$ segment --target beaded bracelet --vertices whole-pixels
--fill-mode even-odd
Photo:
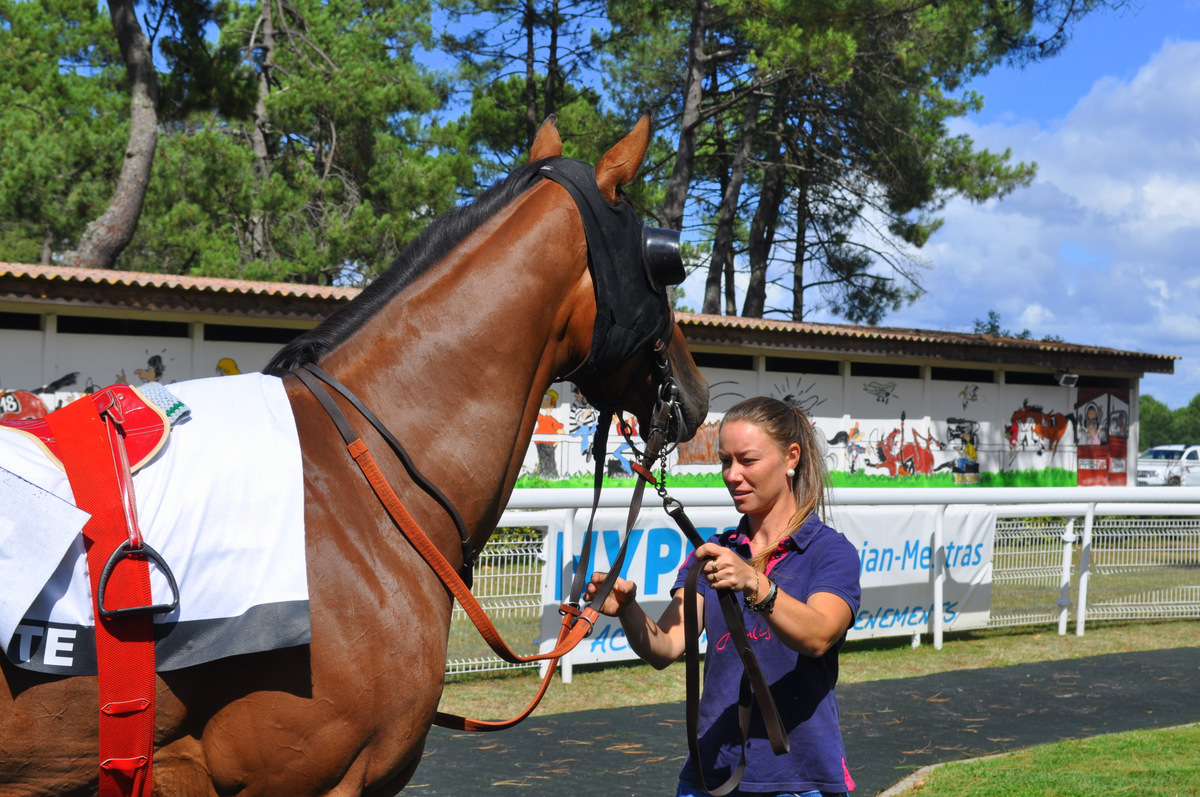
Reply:
[[[767,595],[762,601],[756,602],[744,597],[745,606],[752,612],[765,612],[769,614],[773,613],[773,608],[778,592],[778,585],[774,582],[769,580],[770,586]]]

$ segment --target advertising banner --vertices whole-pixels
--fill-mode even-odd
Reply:
[[[863,600],[849,639],[929,633],[932,612],[941,611],[945,631],[984,627],[989,620],[995,513],[988,506],[948,507],[942,524],[946,569],[942,606],[933,607],[934,552],[932,546],[937,507],[862,506],[832,508],[829,524],[845,534],[859,552]],[[693,548],[662,509],[644,509],[632,530],[622,575],[638,584],[638,600],[647,613],[656,620],[671,601],[670,591],[680,567]],[[549,650],[561,624],[558,608],[569,592],[582,548],[588,513],[579,511],[572,528],[551,528],[546,538],[547,578],[543,579],[542,650]],[[571,653],[572,663],[582,664],[635,658],[616,619],[601,616],[592,634]],[[591,571],[607,571],[618,553],[627,515],[626,510],[601,510],[597,515]],[[704,537],[735,527],[741,517],[732,509],[700,508],[687,512]]]

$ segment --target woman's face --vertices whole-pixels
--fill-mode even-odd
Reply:
[[[731,421],[721,427],[719,439],[719,459],[722,466],[722,477],[732,497],[737,511],[744,514],[761,515],[770,512],[782,498],[791,496],[791,480],[785,471],[797,467],[800,456],[799,446],[793,442],[786,452],[781,452],[775,442],[756,425],[743,421]]]

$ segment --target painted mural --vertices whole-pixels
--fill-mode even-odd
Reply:
[[[1102,457],[1098,449],[1085,449],[1081,436],[1089,429],[1104,428],[1103,463],[1104,483],[1117,484],[1125,453],[1108,430],[1117,429],[1127,438],[1129,390],[1092,393],[1053,386],[1029,386],[923,380],[741,372],[732,370],[704,369],[710,381],[712,412],[693,440],[680,446],[669,460],[668,476],[678,486],[720,486],[717,431],[724,411],[742,398],[759,394],[771,395],[802,409],[816,429],[833,486],[1069,486],[1086,482]],[[563,383],[548,392],[519,486],[590,486],[597,452],[591,448],[599,418],[573,384]],[[610,477],[633,477],[627,462],[632,453],[618,432],[618,419],[612,418],[605,471]],[[566,406],[559,396],[573,396]]]
[[[803,411],[816,429],[833,486],[960,486],[1124,484],[1130,410],[1128,389],[1065,388],[1052,385],[1024,385],[846,374],[844,366],[835,373],[806,373],[703,367],[711,389],[710,415],[694,439],[670,454],[668,476],[676,486],[720,486],[716,431],[724,411],[745,397],[764,394],[782,399]],[[278,347],[267,343],[194,341],[175,338],[61,335],[49,351],[38,332],[8,331],[0,356],[0,418],[38,418],[82,395],[114,383],[174,382],[197,377],[234,374],[261,368]],[[635,421],[602,416],[570,382],[558,382],[544,396],[517,486],[590,486],[598,456],[609,478],[632,480],[633,448],[620,432],[620,423],[636,442]],[[595,451],[596,433],[602,423],[610,426],[606,451]]]
[[[1129,393],[1128,389],[1080,388],[1077,393],[1074,415],[1080,420],[1076,429],[1078,457],[1078,477],[1080,485],[1126,485],[1128,429],[1130,420]]]
[[[166,349],[152,354],[147,351],[144,363],[132,362],[114,373],[111,379],[97,378],[96,374],[84,377],[81,385],[81,371],[69,372],[46,384],[37,387],[8,389],[5,384],[4,374],[0,372],[0,420],[26,420],[39,419],[70,402],[113,384],[131,384],[135,386],[152,382],[168,384],[180,380],[169,378],[168,372],[171,359]],[[222,356],[216,362],[213,372],[217,376],[241,374],[235,360]],[[131,371],[134,375],[132,379],[126,374]]]

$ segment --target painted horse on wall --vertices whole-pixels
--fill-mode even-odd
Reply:
[[[360,296],[281,351],[267,371],[283,377],[303,457],[305,539],[312,643],[157,674],[153,767],[156,793],[172,795],[394,795],[414,775],[441,695],[452,600],[439,578],[401,535],[350,457],[337,427],[297,371],[310,362],[349,388],[414,455],[424,476],[455,504],[468,532],[466,546],[446,509],[416,487],[400,461],[380,456],[380,468],[412,516],[448,561],[457,566],[487,543],[518,475],[546,389],[567,376],[598,406],[635,413],[639,429],[648,430],[666,366],[677,386],[679,411],[670,433],[687,440],[705,419],[709,392],[674,321],[663,282],[649,267],[622,274],[604,273],[613,251],[643,253],[646,233],[620,189],[634,179],[650,140],[645,118],[594,167],[561,158],[561,141],[551,121],[541,126],[530,160],[475,201],[438,219]],[[93,676],[57,677],[20,670],[0,655],[0,795],[70,795],[95,793],[97,785],[97,681]],[[384,450],[383,438],[338,396],[365,443]],[[603,217],[599,237],[583,217]],[[575,174],[572,188],[554,176]]]
[[[932,448],[935,444],[942,450],[946,445],[928,432],[922,436],[916,429],[912,430],[912,442],[904,442],[904,429],[906,414],[901,412],[901,427],[891,431],[884,440],[876,445],[876,453],[879,459],[879,463],[867,463],[870,467],[884,469],[892,479],[899,475],[931,475],[935,469]]]
[[[1075,423],[1075,414],[1065,414],[1052,411],[1047,412],[1041,405],[1030,404],[1026,398],[1020,408],[1011,415],[1009,427],[1009,443],[1011,451],[1015,456],[1018,448],[1024,448],[1031,434],[1035,439],[1036,452],[1039,456],[1048,450],[1052,461],[1068,428],[1069,423]]]

